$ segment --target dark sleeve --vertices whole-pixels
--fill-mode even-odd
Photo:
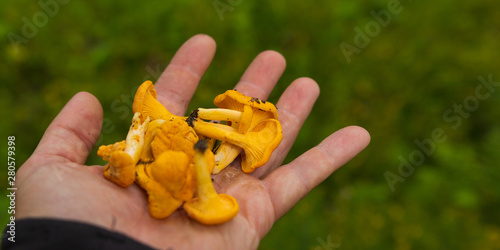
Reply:
[[[1,247],[2,250],[13,249],[17,250],[26,249],[153,249],[122,234],[104,229],[104,228],[82,223],[70,221],[50,219],[22,219],[15,222],[15,238],[11,238],[10,226],[6,227],[3,232]],[[13,243],[9,238],[16,240]]]

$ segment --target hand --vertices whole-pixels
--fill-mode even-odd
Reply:
[[[290,85],[281,96],[277,104],[284,134],[283,139],[267,164],[249,175],[243,173],[236,162],[214,177],[215,188],[220,193],[226,193],[235,197],[240,206],[239,214],[232,220],[224,224],[215,226],[205,226],[189,219],[183,210],[179,210],[166,219],[158,220],[149,216],[146,193],[135,184],[125,189],[105,179],[102,174],[103,166],[83,166],[100,133],[103,113],[99,101],[89,93],[78,93],[70,100],[50,125],[33,154],[17,172],[18,199],[17,218],[36,217],[48,217],[80,221],[120,232],[155,248],[196,249],[204,248],[217,249],[234,249],[257,248],[260,241],[270,229],[275,221],[288,211],[311,190],[367,146],[370,136],[363,128],[352,126],[335,132],[318,145],[288,164],[280,167],[319,94],[319,86],[310,78],[299,78]],[[201,78],[211,61],[215,52],[215,41],[206,35],[197,35],[186,42],[178,51],[155,85],[159,99],[173,114],[184,115],[190,100]],[[245,72],[235,88],[246,95],[266,99],[284,70],[286,61],[278,52],[266,51],[258,55]]]

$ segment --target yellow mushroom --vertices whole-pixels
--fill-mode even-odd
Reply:
[[[242,150],[241,148],[226,141],[227,142],[222,142],[214,155],[214,167],[212,173],[213,174],[217,174],[219,173],[236,159],[236,157],[240,154]]]
[[[142,109],[144,101],[145,95],[149,92],[156,100],[157,95],[156,91],[152,82],[148,80],[141,84],[137,90],[135,95],[134,98],[132,109],[134,113],[138,112],[142,113]]]
[[[202,119],[209,120],[214,120],[225,121],[239,133],[244,134],[255,129],[259,124],[268,119],[278,119],[278,115],[276,107],[271,103],[259,99],[246,96],[235,90],[229,90],[222,94],[217,96],[214,101],[214,104],[221,108],[217,109],[198,109],[196,116]],[[228,141],[223,141],[215,153],[215,166],[212,173],[217,174],[233,161],[240,153],[242,149],[238,146],[233,144]],[[252,167],[244,169],[251,172]]]
[[[280,143],[283,136],[280,121],[273,119],[267,119],[261,122],[250,131],[244,134],[239,133],[229,126],[222,125],[214,126],[214,124],[196,118],[196,112],[193,112],[187,122],[193,127],[197,134],[217,139],[218,140],[228,142],[243,149],[245,153],[242,157],[242,170],[246,173],[254,172],[255,168],[260,167],[268,161],[272,153]],[[225,126],[224,128],[220,126]]]
[[[215,156],[213,152],[214,149],[216,145],[217,140],[213,138],[211,138],[201,135],[199,135],[199,140],[203,140],[202,139],[207,141],[207,145],[209,150],[207,152],[208,157],[212,160],[208,161],[210,162],[209,167],[209,172],[215,172]],[[220,147],[220,144],[219,145]]]
[[[227,121],[241,133],[245,133],[250,130],[251,130],[261,122],[269,118],[278,119],[278,113],[276,107],[272,103],[261,100],[257,98],[246,96],[235,90],[227,90],[226,92],[217,96],[214,100],[214,104],[220,108],[216,109],[198,109],[198,117],[207,120],[212,120]]]
[[[227,90],[226,92],[217,96],[214,100],[214,104],[220,108],[225,109],[234,110],[242,112],[245,111],[246,113],[245,107],[251,107],[252,111],[252,115],[251,124],[245,126],[246,130],[252,130],[256,126],[262,121],[271,118],[278,120],[278,113],[276,107],[272,103],[261,100],[257,98],[246,96],[239,92],[235,90]],[[201,119],[207,119],[201,116]],[[245,132],[240,130],[241,134]]]
[[[156,159],[159,155],[168,150],[181,151],[186,153],[192,160],[194,156],[194,152],[193,145],[198,141],[198,137],[196,133],[193,128],[188,125],[184,120],[178,118],[174,118],[176,119],[169,120],[162,123],[153,139],[151,143],[151,148],[153,156]]]
[[[124,140],[120,141],[113,144],[107,145],[103,145],[98,148],[97,155],[103,158],[103,160],[108,161],[110,160],[111,154],[112,152],[117,151],[122,151],[125,149],[126,145],[126,141]]]
[[[184,119],[187,117],[176,116],[169,112],[167,108],[162,105],[157,99],[157,94],[153,84],[149,81],[146,81],[139,87],[134,98],[133,108],[134,112],[138,112],[142,113],[145,118],[149,116],[151,121],[158,119],[167,120],[171,120],[175,118],[180,118]]]
[[[145,163],[149,163],[153,161],[154,159],[152,152],[151,145],[151,143],[155,137],[156,133],[160,130],[160,126],[166,121],[161,119],[158,119],[151,121],[148,126],[148,128],[145,134],[144,147],[141,157],[141,161]]]
[[[225,194],[217,194],[213,186],[207,165],[210,161],[207,156],[209,151],[208,149],[206,140],[200,140],[195,146],[196,184],[197,197],[185,203],[183,208],[190,217],[203,224],[210,225],[223,223],[229,221],[237,215],[239,210],[239,206],[236,200],[232,196]]]
[[[226,109],[198,109],[198,117],[203,119],[214,120],[220,120],[225,121],[236,131],[243,133],[247,132],[252,120],[253,115],[253,111],[251,107],[247,106],[243,106],[243,112],[239,111]],[[212,173],[217,174],[230,164],[241,153],[242,149],[224,140],[218,147],[214,156],[215,164]],[[218,126],[225,129],[230,129],[225,126]]]
[[[194,129],[187,124],[186,121],[179,118],[173,118],[172,120],[166,121],[158,119],[150,123],[152,123],[156,121],[161,121],[161,125],[159,127],[150,144],[149,148],[151,152],[151,158],[155,159],[165,151],[170,150],[177,151],[181,151],[187,154],[192,161],[194,161],[194,151],[193,146],[199,139]],[[209,169],[210,173],[214,169],[214,164],[210,164]],[[150,134],[146,133],[146,138],[149,139]],[[143,152],[144,159],[146,159],[145,152]],[[210,152],[213,160],[213,153]]]
[[[135,179],[135,166],[139,161],[144,145],[144,139],[145,133],[148,127],[149,117],[141,123],[142,118],[140,113],[135,113],[135,114],[132,120],[132,124],[127,135],[124,149],[122,141],[111,146],[101,146],[98,151],[98,155],[102,156],[104,160],[109,159],[108,163],[105,167],[103,173],[106,178],[115,183],[123,187],[127,187],[133,183]]]
[[[175,151],[169,150],[164,152],[150,164],[139,164],[136,169],[137,175],[136,181],[141,187],[147,191],[149,204],[148,208],[151,216],[158,219],[162,219],[167,217],[171,214],[185,202],[192,199],[195,187],[194,172],[194,168],[188,155],[181,151]]]

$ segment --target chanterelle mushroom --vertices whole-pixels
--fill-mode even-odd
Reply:
[[[122,151],[125,149],[126,145],[126,140],[122,140],[122,141],[114,143],[115,144],[106,145],[102,145],[98,148],[97,155],[103,158],[103,160],[108,161],[110,160],[111,154],[112,153],[116,151]]]
[[[132,110],[135,114],[137,112],[142,113],[142,111],[145,95],[149,92],[156,100],[157,95],[156,91],[152,82],[148,80],[141,84],[137,90],[135,95],[134,98],[132,109]]]
[[[185,117],[176,116],[169,112],[167,108],[162,105],[157,99],[157,94],[153,84],[149,81],[146,81],[139,87],[134,98],[133,108],[138,112],[142,113],[144,117],[150,117],[151,121],[158,119],[167,120],[171,120],[175,118],[180,118],[185,119]]]
[[[196,188],[198,197],[195,198],[185,203],[183,207],[189,216],[194,219],[203,224],[210,225],[218,224],[226,222],[230,220],[236,216],[239,210],[239,206],[236,200],[232,196],[225,194],[217,194],[213,186],[207,165],[210,161],[207,157],[209,150],[207,150],[207,144],[206,140],[201,140],[195,144],[195,157],[196,177],[197,183]]]
[[[194,159],[194,152],[193,145],[198,141],[198,137],[196,133],[193,128],[188,125],[184,120],[176,118],[162,123],[153,140],[151,143],[151,147],[152,153],[155,159],[165,151],[170,150],[181,151],[187,154],[191,158],[189,159]]]
[[[141,157],[141,161],[144,163],[149,163],[153,161],[154,159],[151,147],[151,143],[155,137],[157,132],[160,130],[160,126],[165,122],[165,120],[158,119],[151,121],[148,126],[148,128],[145,134],[144,146],[143,151]]]
[[[195,186],[193,166],[190,159],[187,154],[181,151],[175,151],[169,150],[164,152],[150,164],[139,164],[136,169],[137,175],[137,183],[148,192],[149,210],[151,216],[158,219],[166,218],[171,214],[184,202],[192,199]]]
[[[249,127],[250,130],[264,120],[270,118],[278,119],[278,113],[276,107],[272,103],[261,100],[257,98],[246,96],[239,92],[235,90],[227,90],[226,92],[217,96],[214,100],[215,105],[221,108],[240,111],[243,112],[246,105],[252,108],[254,118],[252,119],[252,123]]]
[[[214,104],[221,108],[217,109],[199,109],[197,114],[200,119],[226,121],[240,133],[244,134],[252,130],[263,121],[267,119],[278,119],[278,115],[276,107],[271,103],[259,99],[246,96],[235,90],[229,90],[224,93],[217,96],[214,100]],[[213,173],[217,174],[233,161],[241,152],[241,148],[226,141],[221,143],[215,154],[215,167]]]
[[[146,132],[146,142],[150,142],[149,147],[145,145],[141,159],[144,163],[148,160],[156,159],[164,152],[169,150],[185,152],[191,160],[192,164],[194,161],[194,151],[193,147],[199,138],[194,129],[187,124],[186,121],[175,116],[172,120],[166,121],[159,119],[150,122],[150,128],[153,127]],[[209,171],[213,170],[215,164],[209,164]],[[211,156],[213,160],[213,152]]]
[[[140,113],[135,113],[125,143],[125,148],[122,142],[107,146],[101,146],[98,151],[97,154],[105,159],[109,160],[108,164],[105,166],[103,174],[106,178],[123,187],[127,187],[133,183],[135,179],[135,166],[139,161],[144,145],[144,136],[148,126],[149,118],[146,119],[141,123],[142,118]]]
[[[277,118],[277,111],[273,104],[243,95],[236,91],[229,91],[216,97],[214,102],[220,109],[200,109],[187,118],[171,114],[157,99],[157,94],[152,81],[146,81],[137,90],[133,105],[134,117],[126,140],[98,148],[98,155],[109,162],[105,167],[103,174],[108,179],[125,188],[135,181],[148,192],[149,212],[153,218],[166,218],[185,202],[184,209],[189,216],[201,223],[209,225],[223,223],[235,217],[239,210],[239,205],[234,198],[226,194],[216,194],[209,172],[217,173],[234,159],[242,150],[246,151],[242,156],[242,170],[248,173],[267,162],[272,152],[280,143],[282,136],[281,126]],[[222,141],[215,157],[212,151],[216,140]],[[225,124],[207,122],[202,119],[224,121]],[[223,163],[219,169],[214,169],[215,162]],[[196,187],[197,197],[193,199]],[[207,140],[211,141],[207,147]]]
[[[243,134],[228,129],[220,128],[220,126],[214,126],[210,123],[199,119],[198,120],[194,119],[191,123],[197,133],[203,135],[223,141],[226,141],[243,149],[245,153],[242,157],[242,170],[246,173],[254,172],[255,168],[263,166],[269,159],[272,153],[280,143],[282,138],[282,130],[279,121],[272,119],[268,119],[262,122],[258,125],[250,132]]]

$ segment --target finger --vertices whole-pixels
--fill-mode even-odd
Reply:
[[[214,40],[207,35],[196,35],[183,44],[176,53],[156,83],[155,88],[158,93],[158,100],[172,113],[176,115],[184,115],[191,99],[201,78],[210,64],[215,53],[216,45]]]
[[[90,151],[98,138],[102,127],[103,111],[99,101],[92,94],[85,92],[80,92],[75,95],[65,106],[48,127],[33,154],[26,163],[35,162],[39,165],[48,162],[72,162],[80,164],[84,164]]]
[[[351,126],[342,129],[329,136],[317,146],[311,149],[290,163],[270,173],[263,181],[263,185],[268,189],[273,205],[276,220],[286,213],[290,209],[311,190],[323,181],[336,170],[346,163],[365,148],[368,144],[370,140],[370,136],[366,130],[360,127],[355,126]]]
[[[282,126],[283,138],[280,144],[273,153],[270,159],[266,165],[256,170],[252,175],[261,178],[280,166],[293,144],[304,122],[310,113],[313,106],[319,95],[319,88],[315,81],[309,78],[299,78],[293,82],[284,92],[277,103],[279,120]]]
[[[280,53],[273,51],[264,51],[257,56],[252,62],[244,73],[237,85],[235,87],[236,90],[247,96],[259,98],[265,100],[268,98],[272,90],[278,81],[284,71],[286,66],[286,62],[284,58]]]

